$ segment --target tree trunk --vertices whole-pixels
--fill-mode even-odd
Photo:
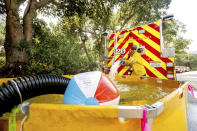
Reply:
[[[99,46],[98,44],[99,48],[99,61],[102,62],[102,42],[98,42]]]
[[[31,41],[32,39],[33,31],[32,27],[33,19],[31,15],[29,14],[28,14],[25,16],[24,17],[23,23],[24,21],[24,26],[23,31],[24,29],[24,34],[26,41]]]
[[[4,45],[6,53],[6,67],[15,67],[16,64],[21,63],[27,63],[28,61],[28,56],[25,50],[20,50],[16,48],[17,44],[22,40],[24,39],[23,31],[22,27],[20,23],[20,19],[19,15],[18,10],[17,0],[8,1],[8,0],[6,2],[6,14],[7,12],[6,21],[6,40]]]
[[[33,19],[36,15],[36,0],[30,0],[27,6],[24,14],[23,23],[23,30],[25,39],[30,42],[32,39],[33,33],[32,22],[33,24]]]
[[[100,68],[102,68],[103,55],[102,44],[102,37],[99,37],[98,45],[99,53],[99,64],[100,62],[99,67]]]
[[[26,49],[20,46],[23,44],[28,44],[28,42],[31,42],[33,33],[32,25],[33,21],[34,16],[35,18],[36,12],[36,0],[30,0],[26,8],[24,15],[23,22],[23,27],[20,21],[19,13],[19,5],[17,4],[17,0],[6,0],[6,11],[7,15],[6,20],[6,39],[4,47],[5,47],[6,55],[6,67],[12,68],[15,67],[20,66],[18,65],[29,63],[29,54],[27,53],[27,49]],[[26,43],[21,43],[22,41],[22,40]],[[27,47],[27,46],[28,45],[24,46]]]
[[[91,61],[92,63],[92,60],[90,56],[89,55],[88,50],[87,50],[85,41],[81,42],[83,43],[83,47],[87,57],[90,63]]]
[[[41,8],[55,0],[28,0],[28,4],[27,4],[23,18],[23,22],[21,22],[21,20],[19,16],[19,4],[22,4],[17,0],[3,0],[5,1],[6,15],[7,13],[6,20],[6,34],[4,46],[6,54],[6,66],[0,71],[0,75],[6,76],[21,75],[23,70],[24,69],[20,66],[29,63],[29,52],[26,52],[30,49],[27,49],[28,45],[27,44],[31,43],[32,38],[33,34],[33,29],[32,27],[33,19],[36,15],[36,10]]]

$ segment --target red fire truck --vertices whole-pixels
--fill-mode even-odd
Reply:
[[[130,48],[131,50],[131,45],[135,44],[138,48],[137,50],[141,55],[143,59],[143,64],[146,70],[146,72],[147,76],[162,79],[170,79],[174,80],[175,78],[175,66],[174,62],[175,52],[174,48],[166,48],[163,42],[162,31],[162,24],[166,21],[173,18],[172,14],[152,23],[136,27],[113,32],[108,34],[109,33],[104,33],[105,37],[105,55],[106,59],[103,65],[103,69],[105,73],[109,73],[111,66],[117,61],[121,59],[129,59],[128,55]],[[118,68],[118,74],[119,76],[123,76],[125,77],[130,74],[130,67],[122,65]]]

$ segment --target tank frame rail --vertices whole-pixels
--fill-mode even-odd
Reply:
[[[119,116],[120,120],[123,120],[123,122],[125,118],[142,118],[143,116],[143,108],[147,110],[147,122],[149,125],[152,131],[152,127],[154,118],[155,117],[159,115],[164,111],[164,102],[157,102],[152,105],[151,106],[146,104],[147,105],[137,106],[118,106],[118,118]],[[31,104],[32,103],[25,102],[20,105],[20,112],[27,115],[28,113],[29,115],[29,108]],[[23,123],[22,124],[23,126]]]
[[[164,102],[159,102],[159,101],[157,102],[152,105],[151,106],[146,104],[147,105],[137,106],[118,106],[119,114],[118,114],[120,118],[123,118],[122,120],[124,120],[124,118],[138,118],[143,118],[143,109],[144,107],[147,111],[147,122],[149,125],[152,131],[152,128],[154,117],[156,117],[161,114],[164,110]]]
[[[119,117],[128,118],[142,118],[143,116],[143,110],[142,106],[118,106],[119,114],[118,113]],[[143,106],[147,111],[147,118],[152,118],[157,116],[161,114],[164,110],[164,103],[162,102],[158,102],[154,103],[154,104],[150,106],[151,105],[143,105]]]
[[[162,102],[157,102],[152,105],[151,106],[146,104],[147,105],[137,106],[118,106],[118,115],[119,117],[128,118],[142,118],[143,116],[143,110],[142,106],[143,107],[147,110],[147,118],[152,118],[157,116],[161,114],[164,110],[164,103]],[[29,114],[29,108],[31,104],[32,103],[25,102],[20,105],[20,112],[24,114]]]
[[[144,107],[147,111],[147,122],[149,125],[152,131],[152,127],[154,118],[155,117],[159,116],[163,111],[164,113],[164,102],[161,102],[159,101],[157,102],[152,105],[151,106],[146,104],[147,105],[135,106],[118,106],[118,116],[119,118],[123,118],[122,120],[124,120],[124,118],[140,118],[138,119],[143,118],[143,109]],[[31,104],[32,103],[25,102],[27,103],[22,103],[20,108],[21,108],[21,113],[26,114],[26,115],[29,114],[29,108]],[[178,91],[179,94],[181,94],[183,93],[183,89],[190,83],[188,82],[183,83],[185,84],[180,84],[178,89],[175,91]]]

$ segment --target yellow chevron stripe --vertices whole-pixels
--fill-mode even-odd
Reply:
[[[166,69],[166,63],[161,60],[161,59],[156,56],[151,52],[149,50],[145,50],[145,54],[150,57],[153,61],[160,61],[161,62],[161,66],[165,71]]]
[[[166,70],[166,63],[161,60],[161,59],[154,55],[151,51],[148,50],[148,49],[145,49],[145,54],[150,57],[153,61],[160,61],[161,62],[161,66],[163,69]],[[166,78],[163,74],[158,71],[157,71],[160,74],[160,76],[162,76]],[[150,64],[148,65],[148,67],[147,67],[148,69],[153,67],[150,67]],[[138,43],[139,44],[136,40],[135,43]],[[159,76],[158,78],[160,78]],[[149,63],[146,61],[146,62]],[[149,68],[148,67],[149,67]],[[155,74],[156,75],[156,74]]]
[[[108,53],[108,57],[112,57],[110,56],[114,53],[114,49],[110,49],[112,50]],[[108,66],[111,66],[112,64],[112,58],[108,64]]]
[[[145,26],[141,26],[141,27],[153,35],[159,39],[160,39],[160,32],[159,32],[147,25],[143,25]]]
[[[124,73],[131,67],[128,66],[126,66],[117,74],[121,76],[125,74]],[[126,59],[128,58],[128,56],[129,52],[128,52],[122,57]],[[126,44],[125,43],[125,45],[126,45]]]
[[[159,21],[156,21],[153,23],[159,26],[160,26],[160,21],[158,20]]]
[[[114,49],[110,49],[112,50],[109,52],[109,57],[114,53]],[[117,43],[117,48],[123,40],[122,41],[122,37]],[[112,59],[109,64],[107,65],[112,65]],[[117,55],[115,55],[115,59],[117,59]],[[115,44],[114,46],[116,46]]]
[[[170,57],[172,58],[167,58],[170,59],[174,64],[174,58]]]
[[[126,32],[126,33],[124,33],[124,37],[119,39],[119,41],[117,42],[117,47],[119,47],[120,45],[128,35],[131,32]],[[114,50],[113,49],[110,51],[108,56],[111,56],[114,53]],[[116,61],[118,57],[121,56],[117,54],[115,56]],[[119,35],[121,32],[117,32],[117,36],[119,36]],[[112,64],[112,61],[110,61],[110,63],[108,65],[111,65]],[[123,45],[126,46],[126,44]],[[115,43],[116,44],[116,43]],[[116,46],[116,45],[115,45]]]
[[[128,57],[129,52],[127,52],[124,56],[123,58],[127,59]]]
[[[126,42],[122,48],[125,48],[126,50],[127,46],[127,45]],[[115,58],[116,61],[118,59],[120,55],[116,55]],[[124,54],[124,56],[125,56],[125,55]]]
[[[112,60],[114,59],[111,59],[109,63],[107,64],[111,66],[112,64]]]
[[[124,73],[130,68],[129,66],[125,66],[118,74],[121,76],[125,74]],[[139,43],[134,40],[133,39],[133,44],[137,46],[138,47],[139,47]],[[132,43],[129,41],[127,41],[123,47],[124,48],[126,49],[128,45],[128,43]],[[128,52],[122,57],[126,59],[128,58],[128,56],[129,52]]]
[[[109,41],[109,48],[111,46],[114,41],[114,39],[113,38],[115,38],[115,35],[111,40],[110,38]],[[111,36],[113,33],[110,34],[110,35]]]
[[[150,63],[149,63],[145,60],[143,58],[143,63],[145,67],[149,69],[153,74],[159,78],[164,79],[166,79],[166,77],[154,68],[150,67]],[[119,73],[119,75],[122,75],[131,67],[127,66],[123,68]],[[125,56],[126,56],[126,55],[125,54]]]
[[[150,57],[153,61],[160,61],[161,62],[161,66],[165,71],[166,69],[166,63],[161,60],[161,59],[156,56],[150,51],[147,49],[145,49],[145,54]],[[136,40],[135,43],[138,43],[139,44]],[[162,75],[163,75],[163,74],[162,73]]]
[[[113,43],[113,41],[115,45],[116,44],[115,39],[116,36],[118,38],[118,37],[121,32],[118,31],[116,34],[116,35],[115,34],[113,38],[115,38],[113,39],[111,39],[109,43],[109,48]]]
[[[126,49],[128,45],[128,43],[131,43],[128,41],[122,46],[124,47],[121,47]],[[130,32],[127,32],[127,34],[126,32],[124,36],[126,37],[122,38],[123,39],[121,43],[119,45],[123,42],[124,39],[128,36]],[[117,60],[121,54],[117,55],[115,57],[116,61]]]
[[[109,57],[114,53],[114,49],[112,49],[109,53],[108,57]]]
[[[135,29],[133,28],[130,28],[126,30],[131,31]]]
[[[139,35],[137,30],[136,30],[132,32],[134,34],[148,44],[153,47],[155,48],[153,49],[156,49],[159,53],[160,51],[160,46],[156,43],[150,39],[145,36],[146,35],[141,34]]]
[[[125,74],[124,73],[131,67],[128,66],[126,66],[117,74],[121,76]]]
[[[143,62],[146,67],[154,74],[159,78],[164,79],[166,79],[166,77],[161,73],[154,68],[150,67],[150,62],[149,64],[146,60],[142,59],[145,60]],[[149,50],[145,50],[145,54],[151,58],[152,60],[157,61],[161,61],[161,67],[166,70],[166,63],[161,60],[161,59],[156,56],[151,52]],[[119,73],[119,75],[123,75],[127,70],[128,69],[129,69],[129,67],[125,69],[124,67]],[[124,58],[128,58],[128,53],[130,52],[127,52],[124,56]],[[136,41],[134,41],[134,44],[138,46],[139,46],[139,43]]]
[[[111,47],[111,46],[115,40],[111,39],[109,42],[109,47]]]
[[[143,62],[146,68],[147,68],[158,78],[162,79],[166,79],[166,77],[164,76],[158,71],[154,68],[150,67],[150,65],[147,61],[143,59]]]
[[[136,41],[134,40],[133,40],[133,44],[137,46],[138,48],[140,44]],[[129,50],[124,56],[123,58],[128,58]],[[128,44],[129,43],[131,42],[129,42],[124,45],[125,47],[123,48],[127,48]]]

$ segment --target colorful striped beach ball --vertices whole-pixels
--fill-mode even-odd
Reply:
[[[81,74],[74,75],[69,84],[64,94],[63,100],[63,104],[71,104],[90,105],[117,105],[119,104],[120,96],[116,86],[115,85],[104,73],[97,71],[92,71],[94,72],[79,73]]]

